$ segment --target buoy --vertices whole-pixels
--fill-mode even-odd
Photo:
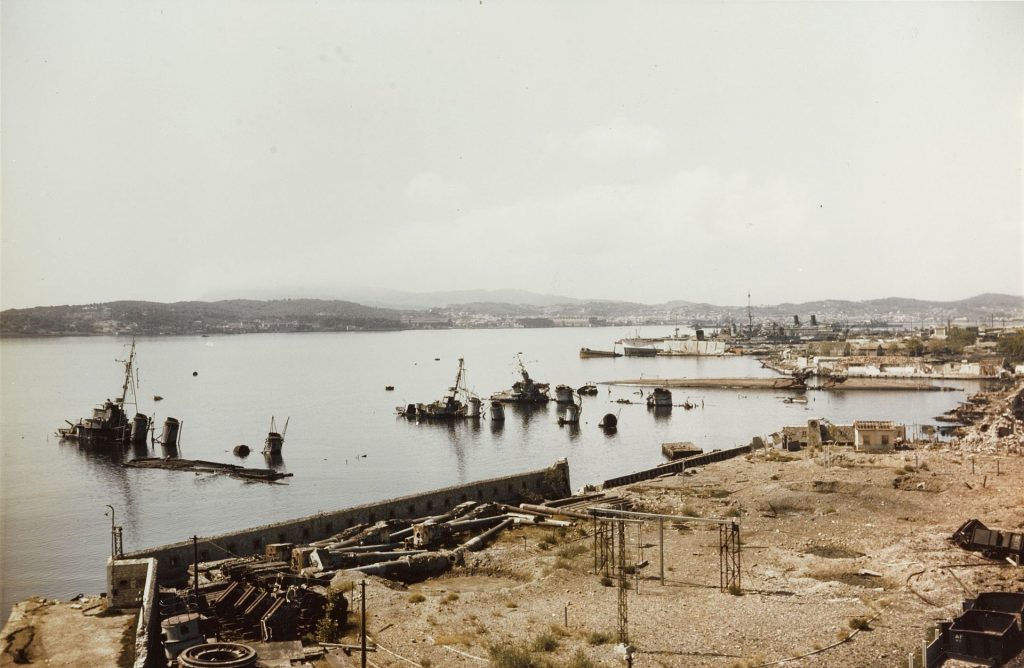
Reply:
[[[244,444],[233,447],[233,454],[239,457],[247,457],[250,453],[250,447]]]
[[[193,371],[192,376],[193,374],[193,378],[194,377],[198,376],[198,372],[197,371]]]

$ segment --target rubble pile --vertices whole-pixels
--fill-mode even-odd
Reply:
[[[948,449],[967,454],[1021,454],[1024,449],[1024,383],[1018,383],[1011,388],[977,393],[969,398],[968,402],[947,413],[956,417],[964,426],[957,430],[957,435],[948,445]]]

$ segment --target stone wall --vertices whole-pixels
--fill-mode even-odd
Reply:
[[[163,665],[159,636],[159,616],[156,611],[157,601],[157,561],[152,558],[124,558],[116,560],[108,559],[107,566],[107,593],[108,607],[124,609],[139,608],[135,642],[135,659],[132,668],[146,668]]]
[[[390,519],[407,519],[442,513],[459,503],[469,500],[506,503],[561,498],[571,495],[568,462],[563,459],[548,468],[485,480],[382,501],[207,537],[201,537],[198,542],[199,561],[206,561],[238,556],[262,554],[266,545],[274,543],[303,544],[327,538],[352,526]],[[158,561],[157,573],[161,584],[183,582],[193,558],[193,544],[190,539],[182,542],[136,551],[125,556],[130,559],[152,558]]]
[[[115,560],[108,558],[107,567],[107,594],[108,608],[132,609],[140,607],[144,598],[148,574],[151,567],[151,559],[133,556],[127,558]]]

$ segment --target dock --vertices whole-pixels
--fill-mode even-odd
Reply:
[[[613,385],[644,386],[675,388],[732,389],[754,390],[795,391],[802,391],[807,388],[801,380],[791,377],[759,378],[646,378],[605,381],[601,384]]]

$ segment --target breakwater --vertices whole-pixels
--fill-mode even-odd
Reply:
[[[716,450],[711,452],[684,458],[648,469],[606,480],[601,485],[602,490],[652,479],[671,473],[680,473],[687,469],[729,459],[750,453],[754,446],[750,444],[724,450]]]
[[[562,498],[571,494],[568,462],[563,459],[546,468],[507,476],[498,477],[380,501],[198,539],[198,557],[201,562],[237,556],[261,555],[267,545],[275,543],[307,543],[324,539],[353,526],[391,519],[411,519],[446,511],[456,504],[468,501],[479,501],[514,504],[525,501]],[[191,540],[135,551],[125,555],[125,559],[156,559],[158,580],[162,584],[181,582],[187,576],[187,568],[193,562],[195,548]]]

